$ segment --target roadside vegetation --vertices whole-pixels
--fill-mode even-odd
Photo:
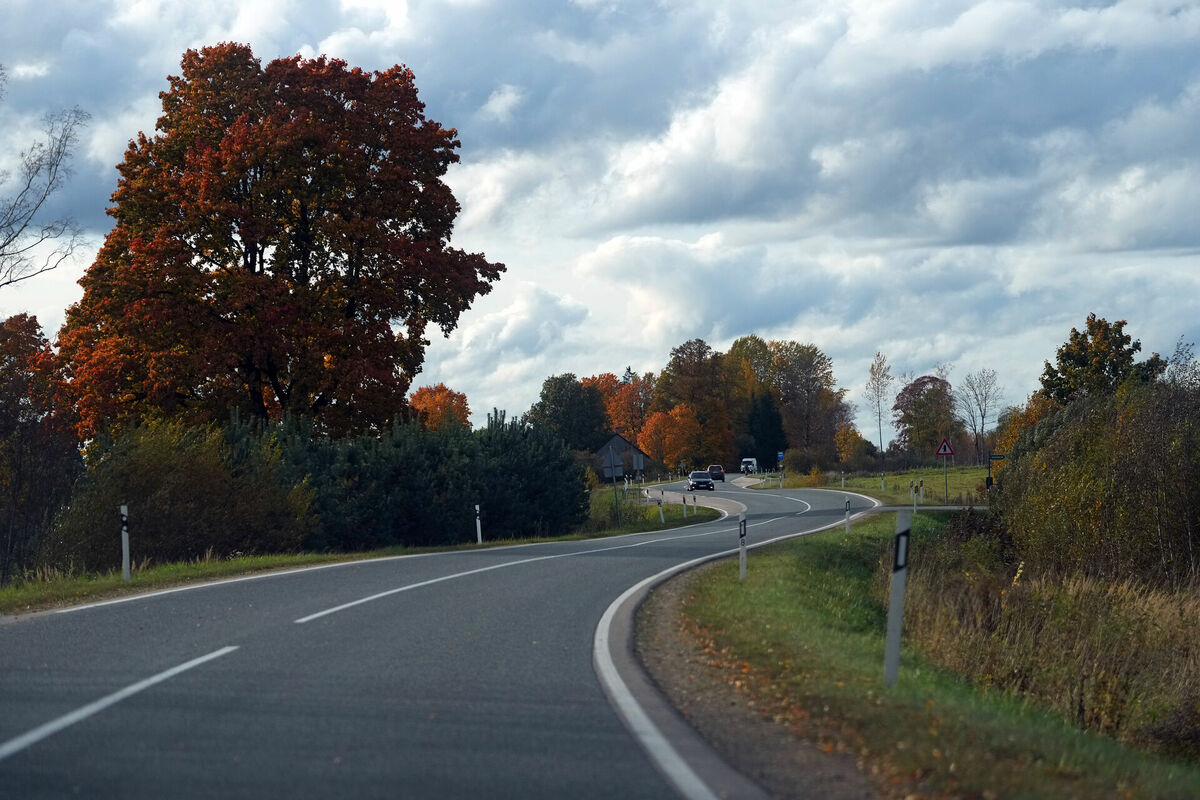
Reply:
[[[849,535],[830,533],[775,549],[754,560],[759,576],[740,588],[725,566],[695,582],[687,615],[724,665],[742,665],[741,686],[768,693],[791,712],[778,714],[809,737],[858,752],[897,794],[1047,797],[1200,797],[1200,451],[1200,370],[1189,346],[1180,345],[1171,358],[1135,359],[1140,347],[1122,327],[1091,316],[1085,331],[1074,331],[1043,374],[1041,390],[1003,415],[995,438],[1006,459],[996,465],[991,508],[952,515],[918,514],[914,527],[905,621],[905,665],[898,689],[883,692],[881,677],[883,622],[890,579],[892,523],[883,518],[858,526]],[[875,706],[895,714],[876,717]]]
[[[719,511],[696,504],[698,498],[684,494],[685,505],[677,500],[660,500],[658,490],[648,491],[653,495],[647,498],[639,488],[623,489],[600,486],[591,491],[588,519],[579,527],[578,533],[589,535],[609,535],[647,531],[713,520],[720,516]]]
[[[160,563],[144,556],[131,568],[131,581],[126,584],[120,569],[89,571],[74,568],[42,567],[0,588],[0,614],[22,613],[230,577],[323,564],[440,551],[487,548],[612,536],[668,529],[710,521],[719,517],[719,512],[710,508],[689,506],[686,512],[678,501],[662,503],[660,517],[658,501],[643,498],[640,490],[619,491],[621,518],[617,523],[612,489],[599,487],[590,492],[588,517],[568,533],[554,537],[486,538],[482,545],[472,540],[460,544],[437,546],[414,546],[396,545],[363,552],[303,552],[283,554],[217,556],[211,548],[196,558]]]
[[[855,525],[850,533],[830,532],[751,552],[747,580],[739,581],[736,561],[719,562],[690,578],[684,620],[706,650],[707,665],[765,716],[826,750],[853,754],[889,797],[1184,798],[1200,796],[1200,768],[1170,747],[1145,739],[1114,740],[1099,726],[1079,723],[1069,675],[1120,675],[1131,655],[1121,639],[1151,630],[1153,624],[1117,624],[1124,611],[1112,618],[1095,612],[1095,589],[1056,589],[1050,614],[1026,615],[1045,600],[1027,591],[1016,604],[996,585],[994,606],[981,606],[976,595],[962,593],[948,604],[938,593],[936,576],[945,574],[937,552],[953,546],[957,534],[946,526],[946,514],[919,514],[915,517],[902,665],[898,686],[886,690],[882,682],[887,588],[895,521],[889,513]],[[1034,695],[1015,681],[995,679],[1040,664],[1066,688],[1061,706]],[[1150,651],[1131,658],[1168,666],[1176,657],[1170,649],[1181,640],[1163,631]],[[996,636],[984,607],[1023,630],[1023,637]],[[1102,679],[1084,684],[1086,707],[1115,684]],[[1158,673],[1160,700],[1186,682],[1166,671]],[[1195,638],[1195,616],[1168,625],[1175,633]],[[1145,597],[1132,614],[1134,621],[1155,602]],[[981,621],[977,629],[946,618]],[[988,647],[973,659],[970,654],[983,644]],[[1109,601],[1106,610],[1125,605]]]
[[[886,505],[911,505],[914,500],[910,485],[917,485],[918,505],[949,505],[987,506],[988,502],[986,485],[987,467],[973,466],[961,466],[949,467],[944,476],[941,465],[926,468],[884,473],[882,483],[880,474],[858,472],[844,475],[844,489],[878,499]],[[818,488],[843,489],[842,474],[838,471],[811,470],[804,474],[784,473],[783,488]],[[767,489],[779,487],[778,473],[767,473],[760,476],[763,481],[750,488]],[[924,484],[923,501],[919,490],[922,480]],[[949,498],[945,496],[948,482]]]

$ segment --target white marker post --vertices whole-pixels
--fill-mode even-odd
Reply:
[[[845,502],[845,530],[848,534],[850,530],[850,516],[851,502],[848,497]]]
[[[744,511],[739,514],[739,565],[740,579],[745,580],[747,571],[747,525]]]
[[[475,516],[477,535],[477,544],[482,544],[481,522],[480,507],[477,503],[475,506]]]
[[[660,522],[665,525],[665,518],[664,513],[662,507],[662,500],[661,497],[658,501],[658,508],[660,516]]]
[[[130,545],[128,525],[128,509],[127,505],[121,505],[119,509],[121,517],[122,568],[124,582],[131,582]]]
[[[887,687],[893,687],[897,682],[900,653],[902,619],[908,568],[909,543],[911,528],[911,515],[906,510],[897,513],[897,532],[895,537],[893,570],[892,574],[885,654],[885,667],[884,682]]]

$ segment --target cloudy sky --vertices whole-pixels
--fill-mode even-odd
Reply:
[[[447,178],[462,206],[454,244],[509,266],[495,290],[470,308],[451,337],[434,341],[414,386],[442,382],[466,393],[478,423],[492,407],[524,412],[549,374],[661,370],[672,347],[698,336],[720,351],[742,334],[814,343],[830,356],[867,432],[874,426],[861,395],[869,363],[878,349],[901,371],[921,375],[949,362],[951,382],[983,367],[997,369],[1008,402],[1019,402],[1035,388],[1043,363],[1091,311],[1127,325],[1148,351],[1171,353],[1178,339],[1200,340],[1200,4],[1194,0],[1102,2],[903,0],[277,0],[6,0],[0,54],[9,79],[0,109],[0,162],[32,140],[44,113],[78,104],[92,115],[74,161],[74,177],[55,203],[87,226],[93,246],[79,261],[0,293],[0,315],[32,311],[53,332],[81,291],[76,284],[110,225],[104,213],[128,139],[154,126],[161,92],[185,49],[226,41],[248,42],[259,57],[327,54],[371,70],[402,62],[413,69],[429,117],[460,131],[462,161]]]

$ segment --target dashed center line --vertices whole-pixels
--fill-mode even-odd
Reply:
[[[294,620],[295,624],[302,624],[351,608],[403,592],[477,574],[536,562],[583,556],[633,548],[655,543],[708,536],[730,531],[735,529],[726,529],[644,540],[636,543],[522,559],[450,574],[419,582],[398,587],[371,595],[320,611]],[[754,524],[765,525],[777,521],[780,517]]]
[[[131,685],[40,726],[20,736],[0,744],[0,761],[5,759],[31,746],[148,688],[189,670],[237,650],[238,646],[228,646],[174,667]]]

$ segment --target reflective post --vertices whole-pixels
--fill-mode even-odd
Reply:
[[[123,575],[124,582],[131,582],[130,543],[128,525],[128,508],[126,504],[119,507],[121,518],[122,569]]]
[[[893,687],[897,683],[900,652],[902,617],[908,568],[909,543],[911,528],[911,515],[906,511],[897,513],[897,531],[894,544],[894,560],[892,573],[885,653],[885,669],[884,682],[886,687]]]
[[[739,565],[740,579],[745,580],[747,569],[747,525],[744,511],[739,514]]]

